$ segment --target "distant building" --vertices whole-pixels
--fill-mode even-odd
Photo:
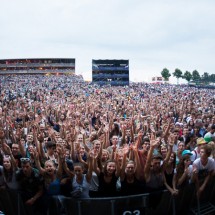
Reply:
[[[0,60],[0,75],[13,74],[59,74],[57,75],[64,74],[75,74],[75,59],[73,58],[30,58],[28,59],[6,59]]]
[[[96,84],[102,85],[106,85],[109,84],[112,86],[122,86],[129,85],[129,60],[119,60],[113,59],[115,60],[92,60],[92,82]]]

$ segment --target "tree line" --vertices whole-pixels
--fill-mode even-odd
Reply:
[[[187,80],[188,82],[192,81],[197,84],[200,83],[204,84],[215,83],[215,74],[210,74],[206,72],[202,75],[201,76],[197,70],[192,71],[194,72],[185,71],[184,73],[179,69],[178,68],[171,74],[174,75],[172,76],[177,78],[177,83],[179,83],[179,79],[181,78]],[[164,68],[161,72],[161,74],[165,81],[168,81],[171,75],[170,71],[166,68]]]

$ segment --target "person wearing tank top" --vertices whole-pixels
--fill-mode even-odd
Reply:
[[[74,163],[74,171],[70,171],[65,162],[63,163],[63,167],[68,176],[71,178],[72,192],[70,193],[72,198],[89,198],[89,192],[90,184],[92,176],[92,171],[94,161],[95,163],[95,158],[90,152],[88,159],[87,169],[87,173],[85,175],[84,172],[84,167],[82,163]]]
[[[162,156],[159,154],[157,154],[153,155],[154,148],[158,146],[160,141],[158,138],[156,140],[153,134],[151,134],[150,143],[150,149],[148,154],[146,163],[144,171],[146,184],[146,188],[148,189],[148,192],[158,191],[159,190],[163,190],[164,188],[168,189],[171,193],[172,195],[176,195],[177,193],[177,191],[170,187],[167,183],[164,175],[164,171],[165,165],[161,165]],[[172,144],[173,143],[169,144],[172,145]]]
[[[72,180],[72,185],[73,191],[72,193],[76,195],[77,198],[90,198],[89,193],[90,183],[88,182],[86,174],[83,174],[81,179],[79,179],[77,175],[74,176]],[[75,166],[75,172],[80,171],[81,171],[81,167],[79,166]],[[74,198],[74,195],[73,196]]]

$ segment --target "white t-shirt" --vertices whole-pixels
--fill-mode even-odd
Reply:
[[[196,159],[200,158],[200,155],[198,151],[198,147],[197,147],[192,151],[191,160],[193,163]]]
[[[194,167],[196,167],[198,172],[198,176],[199,180],[202,180],[207,177],[210,172],[214,170],[215,170],[215,164],[214,159],[209,157],[208,160],[207,164],[204,166],[202,163],[200,158],[196,159],[193,164]]]

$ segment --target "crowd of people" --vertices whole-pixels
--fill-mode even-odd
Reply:
[[[146,193],[166,189],[173,195],[177,196],[186,184],[195,183],[197,196],[201,197],[209,181],[215,174],[215,150],[214,146],[215,136],[215,90],[209,89],[198,89],[186,86],[139,83],[134,83],[124,87],[98,86],[84,82],[80,76],[51,76],[34,75],[30,76],[3,76],[0,80],[0,189],[18,190],[25,204],[32,206],[46,202],[53,196],[67,196],[78,199],[83,198],[122,196]]]

